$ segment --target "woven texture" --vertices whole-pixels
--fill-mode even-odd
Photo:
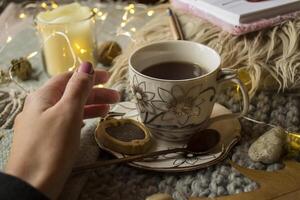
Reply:
[[[120,199],[137,200],[142,200],[147,196],[157,192],[165,192],[171,194],[175,200],[186,200],[190,196],[197,197],[206,196],[213,197],[251,191],[257,188],[258,184],[243,176],[224,161],[218,165],[190,173],[177,174],[167,173],[154,173],[140,170],[125,166],[113,166],[98,170],[92,173],[81,195],[81,200],[93,199],[116,200]],[[249,117],[253,117],[262,121],[279,125],[293,131],[299,131],[299,106],[300,100],[296,97],[289,97],[278,94],[269,94],[261,92],[252,99]],[[252,162],[248,156],[248,149],[253,140],[270,128],[263,125],[255,124],[246,120],[241,120],[243,131],[243,138],[241,142],[232,152],[231,159],[238,164],[249,168],[270,171],[281,169],[283,165],[278,163],[267,165],[257,162]],[[237,99],[235,90],[229,89],[219,96],[219,102],[236,111],[241,107]],[[101,153],[102,157],[106,157],[106,153]]]

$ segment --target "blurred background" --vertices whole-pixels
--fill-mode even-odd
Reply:
[[[99,0],[99,2],[117,1],[121,2],[125,1],[130,2],[134,2],[146,4],[151,4],[167,2],[169,0]],[[7,5],[8,4],[11,2],[21,3],[30,2],[39,2],[39,0],[35,1],[31,1],[15,0],[0,0],[0,12],[2,12]],[[73,0],[64,0],[60,1],[56,1],[56,2],[61,4],[62,3],[67,3],[75,1]]]

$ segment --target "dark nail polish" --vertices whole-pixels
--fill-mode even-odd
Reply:
[[[80,72],[86,73],[88,74],[92,74],[94,73],[93,66],[90,62],[83,62],[80,64],[79,71]]]

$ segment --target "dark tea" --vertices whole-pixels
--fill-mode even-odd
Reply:
[[[174,80],[180,80],[193,78],[198,77],[204,74],[205,73],[203,68],[202,68],[198,65],[193,63],[176,61],[171,61],[173,62],[164,62],[152,65],[148,67],[141,71],[142,74],[152,77],[161,79]]]

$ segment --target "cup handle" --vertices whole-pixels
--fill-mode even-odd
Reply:
[[[237,84],[242,94],[243,100],[243,109],[241,112],[237,113],[226,114],[214,117],[208,120],[208,122],[207,126],[208,126],[217,121],[222,120],[234,118],[238,118],[243,116],[247,114],[249,107],[249,99],[248,92],[241,80],[237,77],[237,73],[234,70],[230,69],[222,69],[220,72],[218,79],[217,77],[218,86],[216,87],[220,88],[221,85],[227,82],[233,82]]]

